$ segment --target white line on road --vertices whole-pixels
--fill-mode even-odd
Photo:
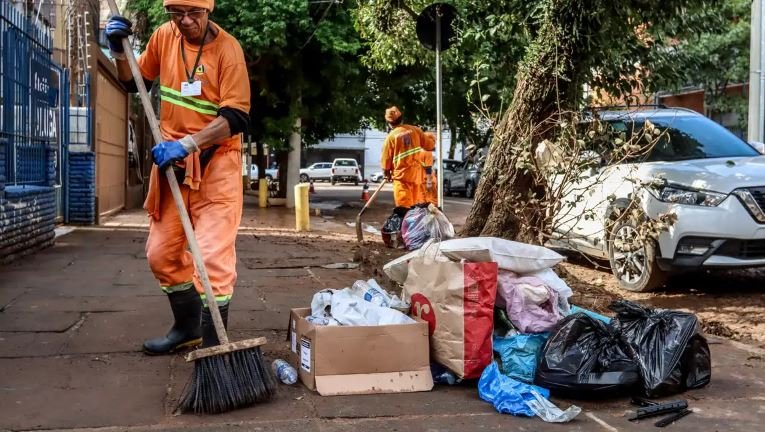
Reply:
[[[593,414],[589,412],[587,412],[584,416],[588,417],[597,423],[610,432],[618,432],[620,431],[616,428],[610,425],[603,420],[599,418]]]

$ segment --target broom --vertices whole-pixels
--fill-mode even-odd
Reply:
[[[165,172],[199,276],[205,291],[207,304],[211,314],[220,345],[192,352],[186,358],[187,362],[194,362],[194,374],[182,397],[178,408],[183,412],[192,411],[196,413],[219,413],[246,406],[269,399],[276,392],[277,382],[270,369],[265,366],[260,347],[266,343],[266,338],[260,338],[230,343],[214,296],[198,244],[172,167],[168,167]],[[126,37],[122,42],[125,53],[156,143],[162,142],[158,122],[156,118],[141,73],[129,42]],[[114,0],[108,0],[112,15],[119,15],[119,10]]]

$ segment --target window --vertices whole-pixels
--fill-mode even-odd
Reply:
[[[357,164],[355,160],[337,160],[335,164],[336,166],[347,167],[355,167],[358,165]]]
[[[704,117],[696,116],[685,116],[671,117],[653,117],[649,120],[664,133],[644,160],[648,162],[667,161],[676,161],[696,159],[745,157],[759,156],[757,151],[723,127],[715,122]],[[628,137],[639,134],[645,123],[645,119],[637,119],[633,122],[629,120],[608,121],[618,131],[627,132]]]

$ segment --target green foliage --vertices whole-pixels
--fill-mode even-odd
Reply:
[[[286,148],[288,136],[293,129],[296,117],[302,118],[303,143],[312,144],[331,137],[335,134],[355,131],[360,128],[362,117],[359,112],[369,111],[359,107],[359,95],[367,93],[368,73],[360,61],[364,48],[354,26],[353,5],[325,2],[321,3],[304,0],[217,0],[211,19],[238,39],[244,50],[250,74],[252,96],[251,129],[253,140],[263,142],[277,150]],[[137,16],[139,36],[145,42],[156,27],[166,21],[161,0],[130,0],[129,7]]]
[[[708,115],[718,121],[721,114],[731,112],[739,115],[741,129],[746,129],[747,93],[728,94],[725,90],[728,85],[747,82],[749,71],[750,29],[751,0],[729,0],[724,2],[715,10],[709,10],[699,16],[699,20],[708,22],[707,30],[683,40],[672,47],[672,56],[667,59],[672,63],[669,67],[673,67],[683,73],[679,80],[666,82],[666,90],[675,90],[688,86],[699,87],[705,89],[705,102]]]
[[[482,146],[488,143],[496,116],[509,102],[514,85],[517,66],[525,51],[528,40],[523,24],[527,7],[517,8],[512,0],[446,0],[458,10],[457,34],[451,48],[443,54],[444,98],[444,116],[449,126],[469,143]],[[374,0],[364,1],[358,0],[357,28],[369,47],[362,61],[375,71],[375,80],[381,91],[380,99],[395,101],[406,107],[405,113],[410,121],[432,126],[435,118],[435,55],[421,46],[417,40],[415,15],[433,2],[429,0]]]

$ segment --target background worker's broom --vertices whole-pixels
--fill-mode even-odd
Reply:
[[[181,399],[179,409],[183,412],[192,411],[196,413],[219,413],[246,406],[269,399],[276,392],[277,382],[270,369],[265,366],[260,347],[266,343],[266,338],[260,338],[229,343],[229,342],[187,211],[176,179],[172,167],[168,167],[165,172],[186,235],[196,268],[204,288],[207,304],[211,313],[220,345],[195,351],[188,355],[186,360],[195,363],[194,374]],[[147,93],[144,82],[128,39],[124,38],[122,42],[146,115],[150,124],[155,143],[161,142],[160,129]],[[114,0],[107,0],[112,14],[119,15],[119,10]]]

